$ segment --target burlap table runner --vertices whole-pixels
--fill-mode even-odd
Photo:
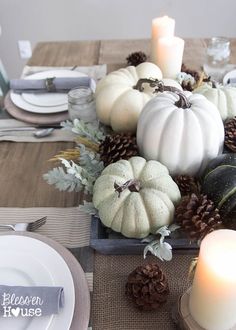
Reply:
[[[176,303],[178,296],[182,294],[190,285],[188,278],[188,269],[193,256],[181,255],[175,255],[171,262],[160,262],[156,257],[148,256],[145,261],[142,256],[109,256],[96,253],[94,275],[94,285],[92,311],[93,326],[93,330],[155,330],[171,330],[176,328],[171,318],[171,314],[172,306]],[[141,312],[135,308],[128,300],[125,295],[125,284],[129,273],[139,266],[151,261],[159,263],[168,278],[170,291],[168,302],[157,311],[147,312]]]

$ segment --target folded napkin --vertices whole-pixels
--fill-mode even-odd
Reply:
[[[62,287],[56,287],[36,286],[32,287],[20,286],[14,286],[0,285],[0,314],[4,316],[22,316],[22,311],[25,316],[42,316],[54,314],[58,314],[60,308],[64,307],[64,291]]]
[[[14,79],[10,80],[10,88],[16,93],[36,93],[55,92],[66,93],[73,88],[80,86],[85,86],[90,87],[95,92],[96,83],[92,78],[88,77],[53,77],[55,78],[37,79]]]

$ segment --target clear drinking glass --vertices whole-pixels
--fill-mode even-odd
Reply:
[[[95,102],[94,93],[90,87],[85,86],[81,86],[73,89],[69,91],[68,96],[68,108],[69,116],[72,121],[75,119],[81,119],[86,122],[90,122],[96,120],[96,113]]]
[[[227,66],[229,62],[230,56],[230,40],[225,37],[214,37],[209,40],[209,41],[206,52],[206,57],[204,65],[204,69],[205,73],[213,79],[219,82],[221,82],[223,77],[227,70]]]

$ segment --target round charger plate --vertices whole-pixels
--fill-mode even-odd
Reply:
[[[41,125],[45,125],[56,124],[68,119],[69,119],[69,116],[68,111],[60,112],[61,113],[45,114],[41,114],[33,113],[25,111],[18,107],[11,101],[10,94],[8,93],[5,98],[4,101],[4,105],[7,112],[13,117],[17,119],[28,123]]]
[[[41,317],[22,317],[14,314],[15,317],[1,317],[0,322],[1,328],[6,329],[14,328],[32,330],[30,329],[39,330],[43,329],[54,330],[61,326],[64,330],[69,330],[74,312],[75,293],[73,279],[70,271],[65,261],[52,247],[45,243],[32,237],[20,236],[14,236],[6,234],[0,236],[0,283],[6,285],[35,286],[61,286],[64,288],[65,300],[65,304],[58,314]]]
[[[23,236],[33,238],[40,241],[45,243],[52,248],[63,258],[67,265],[71,273],[73,280],[74,284],[75,296],[74,313],[70,327],[70,330],[87,330],[88,328],[90,313],[90,296],[87,281],[83,270],[79,263],[71,253],[65,248],[60,244],[51,239],[39,234],[34,233],[30,232],[2,232],[0,235],[4,235]],[[58,326],[55,330],[59,329]],[[34,330],[33,328],[29,330]]]
[[[47,114],[66,111],[68,108],[68,104],[67,93],[25,93],[19,94],[12,91],[11,90],[10,94],[12,102],[17,106],[26,111],[37,113],[42,113]],[[86,75],[77,71],[65,70],[52,70],[50,71],[44,71],[33,74],[24,78],[27,79],[42,79],[56,77],[82,77]]]

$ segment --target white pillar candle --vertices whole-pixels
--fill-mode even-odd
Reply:
[[[156,54],[157,40],[162,37],[169,37],[174,36],[175,22],[175,20],[167,16],[162,16],[164,17],[159,17],[152,20],[152,29],[151,48],[151,61],[155,63],[156,63]]]
[[[181,70],[182,61],[184,48],[184,40],[180,38],[176,37],[162,37],[164,38],[159,38],[157,42],[156,55],[156,64],[158,65],[162,72],[164,78],[170,78],[175,79],[177,75]]]
[[[236,325],[236,231],[224,229],[213,232],[206,236],[202,242],[200,247],[200,251],[190,296],[189,306],[191,315],[202,328],[209,330],[228,330]]]

